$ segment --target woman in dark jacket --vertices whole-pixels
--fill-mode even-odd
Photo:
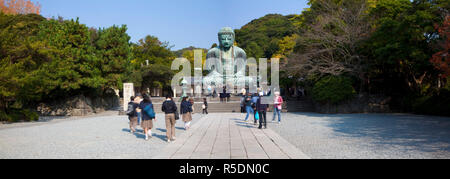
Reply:
[[[141,113],[142,117],[141,127],[144,129],[145,139],[145,140],[149,140],[149,136],[150,138],[152,137],[152,133],[151,130],[153,127],[153,120],[157,121],[155,120],[157,119],[153,117],[153,118],[148,115],[145,111],[145,110],[148,106],[154,111],[153,105],[149,96],[148,95],[144,95],[143,100],[139,105],[139,109],[141,109]]]
[[[185,122],[185,128],[187,131],[190,127],[190,126],[192,119],[192,103],[187,100],[188,98],[189,97],[184,97],[181,104],[180,109],[180,114],[181,112],[183,122]]]

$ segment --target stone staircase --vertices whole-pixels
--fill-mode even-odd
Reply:
[[[242,97],[236,96],[231,97],[229,102],[220,102],[220,98],[207,98],[208,102],[208,113],[240,113],[240,98]],[[283,112],[315,112],[314,106],[311,100],[306,98],[302,98],[300,99],[293,99],[285,101],[283,108]],[[162,104],[165,100],[165,98],[152,98],[152,102],[154,106],[155,112],[162,113],[161,108]],[[202,113],[203,98],[194,98],[195,103],[194,106],[194,113]],[[174,98],[178,108],[180,107],[179,98]],[[269,112],[273,112],[273,107],[274,106],[270,105]],[[122,116],[125,112],[121,112]],[[121,106],[123,105],[121,102]]]
[[[216,102],[212,101],[214,102],[208,102],[208,113],[231,113],[235,112],[239,113],[240,111],[240,104],[238,100],[236,103],[236,101],[225,103]],[[195,102],[194,107],[194,112],[197,113],[202,113],[202,108],[203,102]],[[155,111],[158,113],[162,113],[161,109],[162,103],[153,103]],[[178,108],[180,108],[180,102],[176,102]]]
[[[313,103],[311,99],[305,98],[299,98],[301,99],[290,100],[286,101],[286,108],[288,112],[315,112],[315,108]]]

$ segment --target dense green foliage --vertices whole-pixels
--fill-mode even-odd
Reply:
[[[90,29],[85,25],[76,20],[51,19],[47,20],[41,16],[35,14],[21,15],[10,15],[0,14],[0,63],[2,71],[0,75],[0,114],[1,120],[13,121],[18,120],[36,120],[38,115],[33,112],[38,103],[57,99],[61,100],[78,94],[102,96],[110,89],[122,89],[123,82],[133,82],[143,89],[147,87],[166,87],[172,75],[169,62],[175,58],[167,43],[161,43],[156,37],[148,36],[137,44],[129,43],[130,38],[126,26],[113,26],[108,28]],[[150,65],[143,67],[147,59]]]
[[[316,83],[313,88],[312,95],[313,93],[313,99],[319,102],[324,103],[331,103],[335,104],[351,98],[356,94],[356,92],[352,85],[352,83],[351,79],[347,77],[337,76],[328,76],[323,78]]]
[[[167,88],[170,84],[170,80],[173,76],[174,72],[170,70],[170,66],[173,59],[175,59],[175,54],[169,49],[171,48],[167,42],[162,42],[156,37],[149,35],[142,39],[136,44],[132,44],[132,48],[133,60],[131,61],[133,69],[127,76],[127,81],[134,83],[134,86],[140,90],[138,91],[146,91],[143,89],[150,88]]]
[[[236,30],[236,41],[240,47],[244,49],[247,53],[247,57],[253,57],[257,59],[262,58],[271,58],[280,50],[279,43],[284,37],[289,36],[295,33],[297,29],[294,25],[291,19],[293,15],[289,16],[285,16],[277,14],[270,14],[260,18],[252,21],[244,26],[240,29]]]

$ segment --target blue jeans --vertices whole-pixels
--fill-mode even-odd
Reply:
[[[252,113],[254,117],[254,111],[252,107],[250,106],[246,106],[246,110],[247,114],[245,120],[247,121],[250,114],[251,113]]]
[[[137,113],[138,119],[138,125],[140,125],[141,121],[141,113]]]
[[[281,110],[280,110],[276,107],[274,107],[273,117],[273,121],[275,121],[276,114],[277,116],[278,114],[278,122],[281,122]]]

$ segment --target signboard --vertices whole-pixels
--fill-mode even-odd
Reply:
[[[123,100],[124,104],[123,105],[124,111],[126,111],[128,106],[128,104],[130,101],[131,96],[134,96],[134,84],[132,83],[124,83],[123,88]]]

